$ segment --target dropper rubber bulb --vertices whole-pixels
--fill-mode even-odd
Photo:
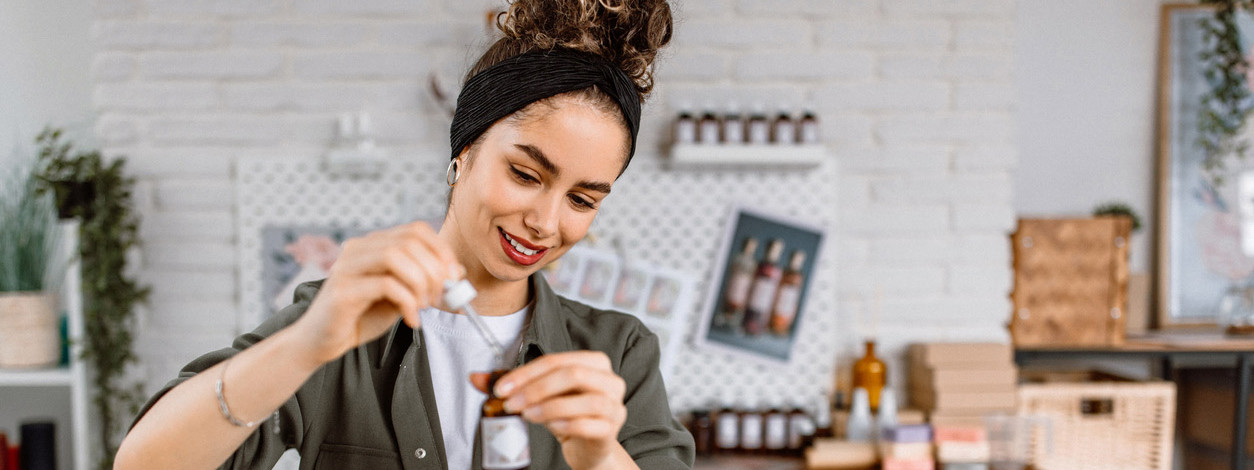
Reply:
[[[481,336],[493,351],[497,363],[503,365],[505,352],[503,347],[475,309],[469,303],[477,296],[477,292],[468,280],[463,279],[459,281],[447,280],[444,284],[445,291],[443,297],[444,302],[447,307],[455,311],[462,311],[467,315],[478,330]]]

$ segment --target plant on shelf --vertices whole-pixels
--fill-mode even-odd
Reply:
[[[1204,152],[1203,171],[1217,184],[1223,183],[1224,158],[1234,155],[1242,159],[1250,144],[1239,136],[1245,127],[1249,116],[1254,107],[1254,100],[1249,89],[1248,76],[1250,65],[1241,47],[1241,33],[1237,24],[1236,15],[1239,10],[1250,10],[1254,5],[1254,0],[1204,0],[1203,3],[1216,5],[1215,15],[1202,21],[1203,46],[1200,58],[1203,65],[1203,74],[1210,87],[1201,97],[1198,121],[1198,137],[1195,144]]]
[[[5,169],[0,175],[0,368],[34,368],[55,366],[60,356],[59,314],[55,306],[55,294],[59,287],[59,230],[57,213],[52,198],[41,190],[33,159],[19,157],[0,166]]]
[[[1124,216],[1129,218],[1132,224],[1131,228],[1133,232],[1139,231],[1142,226],[1142,222],[1140,216],[1134,211],[1130,205],[1122,202],[1110,202],[1098,206],[1093,212],[1093,216]]]
[[[134,307],[146,300],[150,288],[141,285],[127,270],[127,253],[139,246],[139,219],[132,209],[132,192],[135,181],[124,173],[125,159],[119,158],[106,162],[99,151],[76,150],[71,142],[63,140],[61,130],[46,129],[36,138],[42,170],[41,179],[54,193],[61,217],[80,219],[80,253],[84,302],[84,332],[82,356],[94,373],[93,382],[96,392],[93,402],[100,420],[99,441],[102,452],[99,469],[112,468],[117,446],[115,434],[137,411],[143,397],[140,383],[128,383],[125,375],[127,366],[136,362],[133,346]]]

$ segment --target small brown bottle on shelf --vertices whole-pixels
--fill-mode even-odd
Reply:
[[[714,452],[727,454],[734,453],[739,449],[740,443],[740,415],[731,407],[729,397],[724,397],[721,409],[717,412],[715,417],[714,438]]]
[[[881,393],[886,383],[886,364],[875,355],[875,340],[868,338],[865,342],[865,355],[854,364],[853,373],[853,384],[855,388],[861,387],[867,390],[869,405],[872,412],[878,411]]]
[[[788,267],[782,275],[770,315],[770,329],[775,335],[786,336],[790,333],[798,310],[803,277],[802,272],[807,254],[800,250],[794,250],[790,257]]]
[[[789,415],[787,411],[781,407],[776,406],[769,409],[765,415],[763,446],[768,454],[781,455],[785,453],[788,447],[789,442]]]
[[[814,418],[814,425],[815,427],[814,438],[829,438],[834,436],[832,420],[831,405],[828,401],[826,395],[820,395],[816,401],[816,406]]]
[[[799,456],[804,454],[804,448],[811,446],[814,437],[815,429],[814,421],[804,410],[800,404],[794,403],[792,408],[788,416],[788,437],[787,450],[789,454]]]
[[[772,133],[771,137],[774,144],[779,145],[793,145],[797,143],[797,128],[796,123],[790,115],[783,109],[781,109],[772,123],[771,127]]]
[[[763,448],[764,414],[755,407],[746,407],[740,411],[740,451],[744,454],[759,454],[763,452]]]
[[[718,145],[721,141],[721,124],[719,120],[711,110],[707,110],[702,116],[698,125],[698,140],[701,145]]]
[[[480,421],[482,468],[486,470],[525,470],[530,468],[530,450],[528,428],[527,424],[519,414],[506,412],[503,400],[494,393],[496,382],[509,371],[502,369],[491,372],[488,382],[489,395],[482,407],[482,416]]]
[[[746,124],[746,137],[747,143],[754,145],[766,145],[770,143],[770,124],[765,113],[760,104],[755,104]]]
[[[819,143],[819,127],[817,118],[814,112],[810,110],[806,110],[803,114],[798,127],[798,142],[802,144],[806,144],[810,145]]]
[[[692,413],[690,425],[690,431],[694,437],[696,455],[707,455],[712,453],[713,442],[713,424],[710,416],[710,412],[706,410],[697,410]]]
[[[697,141],[697,120],[689,111],[683,110],[679,114],[674,126],[674,138],[676,143],[681,144],[695,144]]]

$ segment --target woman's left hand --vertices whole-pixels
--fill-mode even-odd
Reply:
[[[510,372],[496,382],[496,395],[506,400],[505,408],[511,412],[520,412],[526,420],[544,425],[559,440],[567,464],[577,470],[607,468],[635,468],[635,464],[616,438],[628,415],[624,403],[625,381],[613,371],[607,355],[596,351],[573,351],[542,356]],[[480,388],[484,388],[484,376],[472,378]]]

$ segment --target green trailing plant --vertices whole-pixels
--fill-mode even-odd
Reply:
[[[8,165],[7,171],[0,175],[0,292],[26,292],[51,291],[56,288],[56,256],[59,240],[58,217],[51,195],[43,191],[34,166],[21,159],[16,163]]]
[[[116,431],[136,413],[143,397],[141,384],[126,382],[126,368],[137,360],[133,350],[134,308],[148,298],[149,290],[127,272],[127,253],[139,245],[139,218],[132,210],[132,192],[135,181],[124,173],[125,159],[119,158],[106,162],[99,151],[76,150],[71,142],[63,140],[61,130],[45,129],[36,139],[42,170],[41,179],[55,195],[57,208],[63,218],[80,218],[80,253],[84,302],[84,330],[82,357],[92,369],[96,394],[93,400],[100,422],[99,435],[102,457],[98,464],[101,469],[112,468],[117,446]]]
[[[1216,5],[1214,16],[1202,20],[1203,46],[1200,58],[1208,88],[1201,98],[1198,119],[1198,137],[1195,143],[1204,153],[1203,170],[1217,185],[1223,182],[1224,159],[1232,154],[1242,159],[1249,146],[1248,142],[1238,137],[1246,123],[1254,104],[1247,81],[1247,74],[1250,66],[1241,48],[1240,32],[1237,25],[1236,16],[1239,10],[1249,10],[1254,0],[1210,0],[1203,3]]]
[[[1093,216],[1124,216],[1130,218],[1132,223],[1132,231],[1135,232],[1140,230],[1142,226],[1142,222],[1140,216],[1134,211],[1130,205],[1120,202],[1110,202],[1098,206],[1093,212]]]

